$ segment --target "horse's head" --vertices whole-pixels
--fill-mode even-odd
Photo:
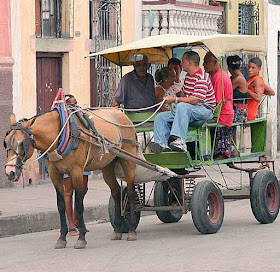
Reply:
[[[29,124],[27,127],[23,125],[23,121],[16,122],[15,114],[12,114],[10,118],[11,125],[10,129],[6,134],[4,141],[4,147],[7,152],[7,162],[5,165],[5,171],[7,176],[10,181],[18,181],[22,171],[22,168],[27,159],[31,157],[33,153],[35,144],[33,134]]]

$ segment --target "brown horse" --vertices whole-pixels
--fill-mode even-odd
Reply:
[[[100,137],[93,138],[88,136],[89,130],[84,129],[82,124],[78,120],[79,126],[88,133],[81,133],[79,148],[71,151],[66,157],[59,161],[48,161],[49,174],[57,193],[57,205],[61,222],[60,236],[55,246],[56,249],[66,247],[66,237],[68,230],[65,214],[64,192],[63,181],[63,174],[66,173],[70,175],[75,193],[75,208],[77,212],[79,220],[79,229],[80,235],[74,247],[78,249],[85,248],[87,243],[85,239],[86,230],[83,217],[84,208],[83,201],[85,193],[83,183],[83,172],[100,169],[103,173],[103,177],[105,181],[111,189],[111,193],[115,201],[115,228],[112,236],[112,240],[119,240],[122,238],[121,227],[121,196],[120,187],[116,179],[115,170],[114,170],[116,162],[119,162],[124,172],[127,185],[127,192],[130,211],[135,211],[134,195],[135,163],[118,157],[100,148],[100,142],[102,148],[102,139],[106,139],[108,144],[112,144],[121,149],[135,155],[137,150],[136,145],[136,134],[131,122],[127,116],[118,109],[109,109],[95,110],[90,114],[97,132]],[[4,144],[7,151],[7,162],[5,166],[6,174],[11,181],[17,181],[21,174],[22,168],[27,159],[31,157],[35,148],[44,153],[56,139],[60,130],[60,120],[58,111],[55,110],[36,116],[25,121],[17,122],[13,113],[10,118],[11,127],[5,138]],[[130,213],[128,240],[132,241],[137,239],[136,230],[136,222],[135,213]],[[49,151],[49,153],[57,148],[57,140]],[[118,126],[112,123],[120,124],[125,126]]]

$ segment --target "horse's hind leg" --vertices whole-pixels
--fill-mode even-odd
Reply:
[[[113,197],[115,204],[115,223],[114,221],[115,228],[113,234],[111,238],[113,240],[121,240],[122,236],[121,229],[122,220],[121,219],[121,189],[116,179],[115,173],[114,172],[114,168],[115,164],[111,163],[102,169],[103,176],[104,180],[110,188],[112,197]]]
[[[125,178],[127,185],[127,193],[129,206],[130,210],[129,225],[129,230],[127,240],[129,241],[133,241],[137,240],[136,227],[137,227],[135,211],[135,189],[134,185],[135,175],[135,164],[129,161],[121,159],[121,161],[120,162],[124,172]]]

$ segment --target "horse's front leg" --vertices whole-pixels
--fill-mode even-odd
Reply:
[[[68,229],[66,220],[65,211],[64,193],[63,180],[62,175],[55,173],[52,171],[50,171],[50,177],[53,183],[56,190],[57,200],[57,207],[59,212],[60,218],[60,226],[61,224],[60,231],[60,236],[55,245],[54,248],[57,249],[65,248],[67,243],[66,238],[67,232],[68,234]]]
[[[130,211],[129,224],[129,230],[127,240],[129,241],[133,241],[137,240],[136,228],[137,226],[136,220],[135,205],[135,189],[134,185],[135,175],[135,164],[131,162],[122,159],[121,164],[125,175],[125,179],[127,183],[127,194],[129,207]]]
[[[75,173],[74,175],[71,175],[75,191],[75,210],[77,214],[79,223],[79,228],[78,226],[79,232],[79,237],[77,241],[74,246],[75,249],[83,249],[85,248],[87,243],[85,239],[85,235],[87,231],[86,228],[84,221],[83,212],[84,214],[84,206],[83,202],[87,189],[86,191],[86,186],[84,186],[85,179],[83,177],[83,172],[79,173]]]

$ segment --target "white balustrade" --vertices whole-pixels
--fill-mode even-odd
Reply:
[[[205,9],[206,5],[197,6],[193,7],[192,5],[183,5],[171,4],[167,2],[166,4],[154,5],[144,4],[142,5],[143,19],[143,37],[154,35],[159,35],[168,33],[173,34],[198,35],[208,35],[218,33],[218,29],[217,22],[218,18],[222,15],[222,9],[209,6],[209,9]],[[209,1],[205,1],[206,4]]]

